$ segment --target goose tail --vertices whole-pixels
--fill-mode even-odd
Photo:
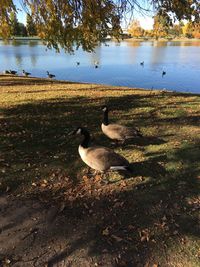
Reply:
[[[130,173],[134,172],[133,171],[131,167],[129,166],[112,166],[111,165],[110,170],[117,171],[126,171]]]

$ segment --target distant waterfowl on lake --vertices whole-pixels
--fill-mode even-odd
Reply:
[[[27,77],[30,75],[32,74],[28,72],[27,72],[24,70],[22,70],[23,74]]]
[[[140,65],[143,66],[144,66],[144,61],[140,62]]]
[[[10,70],[9,73],[13,75],[16,75],[17,73],[18,72],[14,70]]]
[[[103,121],[101,125],[101,128],[104,134],[111,139],[121,143],[123,144],[127,139],[132,139],[136,137],[142,137],[142,133],[137,129],[133,127],[129,127],[118,124],[110,124],[108,118],[108,113],[109,111],[107,106],[103,106],[102,109],[103,113],[104,111],[104,116]]]
[[[47,74],[49,78],[55,78],[55,75],[48,72],[50,71],[47,71],[47,73]]]
[[[81,65],[80,64],[80,62],[76,62],[77,66]]]
[[[96,65],[95,64],[95,68],[98,68],[100,66]]]
[[[8,70],[4,70],[3,73],[6,74],[10,74],[10,71]]]
[[[163,71],[162,73],[162,77],[166,75],[166,71]]]
[[[99,146],[91,146],[89,145],[90,141],[90,135],[86,128],[80,127],[78,127],[75,131],[70,134],[77,134],[82,135],[84,136],[83,140],[79,146],[78,149],[79,154],[84,163],[85,163],[90,167],[97,171],[104,172],[109,170],[120,171],[129,171],[130,169],[129,162],[123,157],[112,150],[108,148]]]

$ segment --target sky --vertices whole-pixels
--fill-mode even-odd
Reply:
[[[131,18],[132,20],[135,19],[139,20],[142,28],[144,28],[146,30],[153,29],[153,19],[151,14],[147,15],[149,16],[141,14],[140,12],[134,11],[133,16]],[[17,15],[19,22],[26,24],[26,15],[23,11],[22,8],[21,3],[20,5],[21,0],[13,0],[14,4],[16,5],[19,10],[18,11],[18,15]],[[128,14],[127,16],[127,21],[122,21],[122,28],[127,28],[127,24],[131,21],[129,20],[130,16]],[[143,0],[139,0],[139,2],[143,2]],[[20,11],[21,9],[22,11]]]

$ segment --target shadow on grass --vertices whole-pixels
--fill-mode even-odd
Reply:
[[[77,178],[76,174],[79,172],[83,165],[79,158],[77,151],[79,140],[74,140],[74,138],[67,136],[67,133],[78,126],[88,127],[93,137],[95,134],[95,143],[110,147],[110,142],[101,132],[100,127],[103,115],[100,108],[104,101],[101,97],[93,99],[84,97],[76,97],[67,99],[55,99],[48,102],[37,102],[21,105],[3,110],[1,110],[2,117],[0,121],[1,125],[1,143],[2,159],[1,164],[6,177],[4,184],[10,188],[16,189],[20,184],[29,183],[47,176],[49,172],[55,168],[65,169],[68,174],[76,182]],[[165,141],[155,137],[146,137],[140,140],[134,140],[132,143],[141,146],[151,144],[158,144]],[[127,113],[129,107],[140,105],[139,99],[138,95],[132,97],[128,107],[126,104]],[[117,98],[110,98],[115,104],[128,101],[130,96]],[[134,118],[134,121],[139,124],[139,119]],[[123,108],[122,104],[119,108]],[[145,103],[143,98],[142,103]]]
[[[69,216],[77,221],[77,228],[84,226],[84,232],[81,233],[82,238],[73,241],[73,236],[61,230],[60,234],[72,239],[70,246],[60,253],[53,256],[48,262],[49,266],[62,261],[78,250],[83,250],[89,247],[89,257],[101,257],[101,262],[103,266],[145,266],[146,263],[151,267],[154,263],[158,263],[162,266],[167,266],[171,264],[178,266],[184,258],[180,259],[180,246],[182,252],[185,256],[188,264],[197,264],[198,260],[195,255],[198,248],[195,244],[189,242],[187,238],[194,240],[198,240],[199,233],[198,216],[198,208],[192,200],[198,197],[199,191],[199,185],[196,177],[199,175],[198,158],[187,159],[187,161],[181,170],[165,171],[161,167],[154,171],[154,165],[148,162],[144,164],[146,169],[152,169],[152,175],[156,179],[140,186],[136,186],[129,190],[121,190],[103,196],[98,200],[94,198],[81,198],[73,203],[73,207],[66,207],[61,216],[63,219]],[[184,161],[184,154],[196,150],[196,145],[192,145],[178,150],[173,155],[173,160]],[[135,163],[137,171],[142,165]],[[60,229],[64,229],[64,221],[60,224]],[[175,254],[177,258],[177,263],[173,257]],[[139,175],[147,175],[143,171]],[[173,247],[174,253],[171,252],[171,247]],[[111,260],[107,255],[112,255]],[[63,220],[57,218],[57,222]]]
[[[53,223],[47,220],[35,238],[34,247],[41,248],[47,246],[54,246],[54,241],[64,240],[68,242],[61,251],[51,255],[47,262],[49,267],[68,259],[72,254],[85,249],[87,256],[94,257],[96,261],[101,261],[101,266],[143,266],[147,264],[151,265],[159,261],[160,266],[168,266],[170,259],[168,249],[172,246],[176,251],[181,245],[183,250],[188,248],[185,244],[181,244],[181,240],[186,235],[196,240],[198,236],[198,215],[195,204],[199,191],[198,183],[199,169],[199,142],[189,143],[167,153],[156,152],[144,160],[132,163],[132,167],[135,171],[133,176],[112,185],[100,185],[91,182],[84,192],[78,189],[82,183],[77,177],[83,166],[79,158],[77,150],[79,141],[67,137],[67,133],[72,129],[81,125],[89,128],[95,135],[99,143],[110,147],[110,141],[100,136],[100,124],[102,115],[97,106],[101,106],[106,100],[101,98],[90,99],[83,97],[78,97],[65,100],[57,99],[47,102],[27,104],[8,109],[2,111],[4,117],[1,120],[1,155],[2,179],[3,191],[7,188],[11,191],[22,188],[31,183],[46,179],[53,173],[63,171],[66,177],[70,177],[78,193],[73,200],[64,200],[66,206],[57,215]],[[109,103],[123,111],[128,113],[130,109],[136,106],[150,105],[146,99],[134,95],[130,96],[109,98]],[[67,188],[60,190],[48,189],[44,192],[40,192],[36,194],[48,194],[47,210],[55,204],[55,199],[61,200],[64,193],[68,194]],[[140,148],[151,144],[160,145],[164,144],[166,140],[154,137],[144,137],[133,144]],[[142,119],[135,117],[130,119],[139,127]],[[195,251],[189,253],[191,263],[195,261]],[[157,122],[147,118],[145,122],[157,126]],[[135,176],[148,177],[143,181],[135,180]],[[42,259],[38,266],[42,266],[45,259]],[[168,138],[176,138],[169,135]],[[77,254],[78,258],[82,254]]]

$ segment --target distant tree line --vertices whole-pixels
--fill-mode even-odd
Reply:
[[[30,36],[35,36],[37,35],[37,31],[35,26],[34,24],[31,16],[27,14],[26,21],[26,25],[22,24],[24,23],[19,22],[17,18],[16,13],[12,12],[10,16],[11,26],[11,36],[25,36],[23,37]]]
[[[200,23],[198,22],[194,22],[190,21],[186,23],[185,24],[182,20],[177,24],[173,24],[170,22],[168,20],[165,16],[160,15],[156,15],[155,17],[154,15],[154,20],[153,29],[151,30],[146,30],[142,28],[139,21],[137,20],[133,20],[129,27],[128,31],[131,36],[136,38],[141,37],[152,37],[157,39],[160,38],[167,38],[174,37],[172,38],[179,37],[196,38],[200,38]]]
[[[161,16],[165,17],[168,22],[176,20],[179,21],[183,20],[200,22],[200,0],[145,0],[141,1],[137,0],[59,0],[50,0],[46,1],[42,0],[20,0],[19,2],[22,7],[23,11],[31,16],[37,28],[37,35],[44,40],[47,47],[55,48],[58,52],[60,48],[62,48],[69,52],[74,52],[74,50],[80,47],[84,50],[89,52],[93,51],[96,45],[101,41],[105,40],[105,36],[109,36],[120,39],[122,34],[121,23],[124,20],[134,14],[135,10],[141,11],[143,13],[151,13],[152,10]],[[0,0],[0,36],[5,39],[11,36],[11,23],[10,16],[13,11],[16,15],[18,12],[17,1],[11,0]]]

